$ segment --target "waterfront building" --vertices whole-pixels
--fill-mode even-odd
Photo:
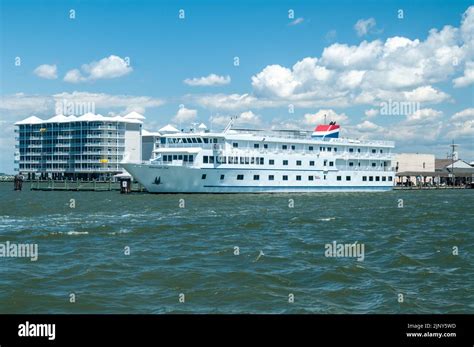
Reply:
[[[108,117],[97,114],[87,113],[81,116],[71,116],[57,115],[46,120],[33,116],[15,123],[16,143],[15,163],[17,172],[29,178],[46,178],[61,179],[65,178],[82,179],[105,179],[123,171],[120,165],[120,161],[135,162],[140,162],[142,149],[141,138],[143,115],[133,112],[125,116]]]

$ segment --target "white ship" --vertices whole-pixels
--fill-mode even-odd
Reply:
[[[144,163],[123,163],[122,166],[151,193],[264,193],[385,191],[393,189],[394,171],[391,162],[394,143],[387,141],[364,141],[339,138],[340,126],[332,122],[326,125],[318,125],[313,132],[288,130],[268,131],[241,129],[232,129],[232,120],[223,132],[210,132],[200,129],[163,135],[159,146],[155,148],[151,161]]]

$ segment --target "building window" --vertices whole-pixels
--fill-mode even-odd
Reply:
[[[314,179],[314,176],[310,175],[309,177],[308,175],[308,180],[311,181],[315,180]]]
[[[301,166],[301,162],[302,164],[301,160],[297,160],[296,163],[297,166]]]
[[[254,175],[253,178],[255,180],[259,180],[259,175]]]
[[[202,180],[204,180],[206,179],[206,174],[202,174],[202,178],[201,176]]]
[[[351,181],[351,176],[346,176],[346,181]]]
[[[297,181],[301,181],[301,176],[299,175],[297,175],[296,178]]]
[[[233,143],[232,146],[233,144],[233,148],[238,148],[238,143]]]
[[[283,160],[283,165],[288,165],[288,160]]]
[[[334,166],[334,162],[332,161],[330,161],[329,164],[330,167]]]
[[[244,175],[240,174],[238,175],[237,176],[237,180],[243,180],[244,179]]]
[[[274,180],[274,175],[269,175],[268,178],[271,182],[272,181]]]
[[[363,176],[362,179],[363,181],[367,181],[367,176]]]
[[[314,166],[315,164],[315,162],[314,161],[310,161],[309,164],[310,166]]]
[[[272,159],[269,160],[269,165],[274,165],[274,160]]]
[[[341,181],[342,177],[341,176],[337,176],[337,181]]]
[[[423,169],[425,169],[425,162],[423,162]]]
[[[283,177],[282,177],[284,181],[287,181],[288,180],[288,176],[287,175],[283,175]]]
[[[223,174],[220,175],[220,180],[224,180],[225,175]]]

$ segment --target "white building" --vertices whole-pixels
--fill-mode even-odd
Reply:
[[[15,157],[16,171],[28,177],[73,178],[101,178],[110,177],[122,171],[120,162],[124,160],[128,162],[140,162],[142,149],[141,138],[143,115],[133,112],[125,116],[106,117],[101,115],[88,113],[78,117],[60,115],[44,120],[34,116],[15,123],[16,141],[17,141]]]

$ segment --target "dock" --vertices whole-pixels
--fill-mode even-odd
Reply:
[[[113,191],[121,191],[120,182],[110,181],[103,181],[61,180],[63,181],[55,180],[31,180],[30,183],[30,189],[36,191],[92,191],[96,192]],[[139,183],[132,184],[131,192],[144,192],[147,190]]]

